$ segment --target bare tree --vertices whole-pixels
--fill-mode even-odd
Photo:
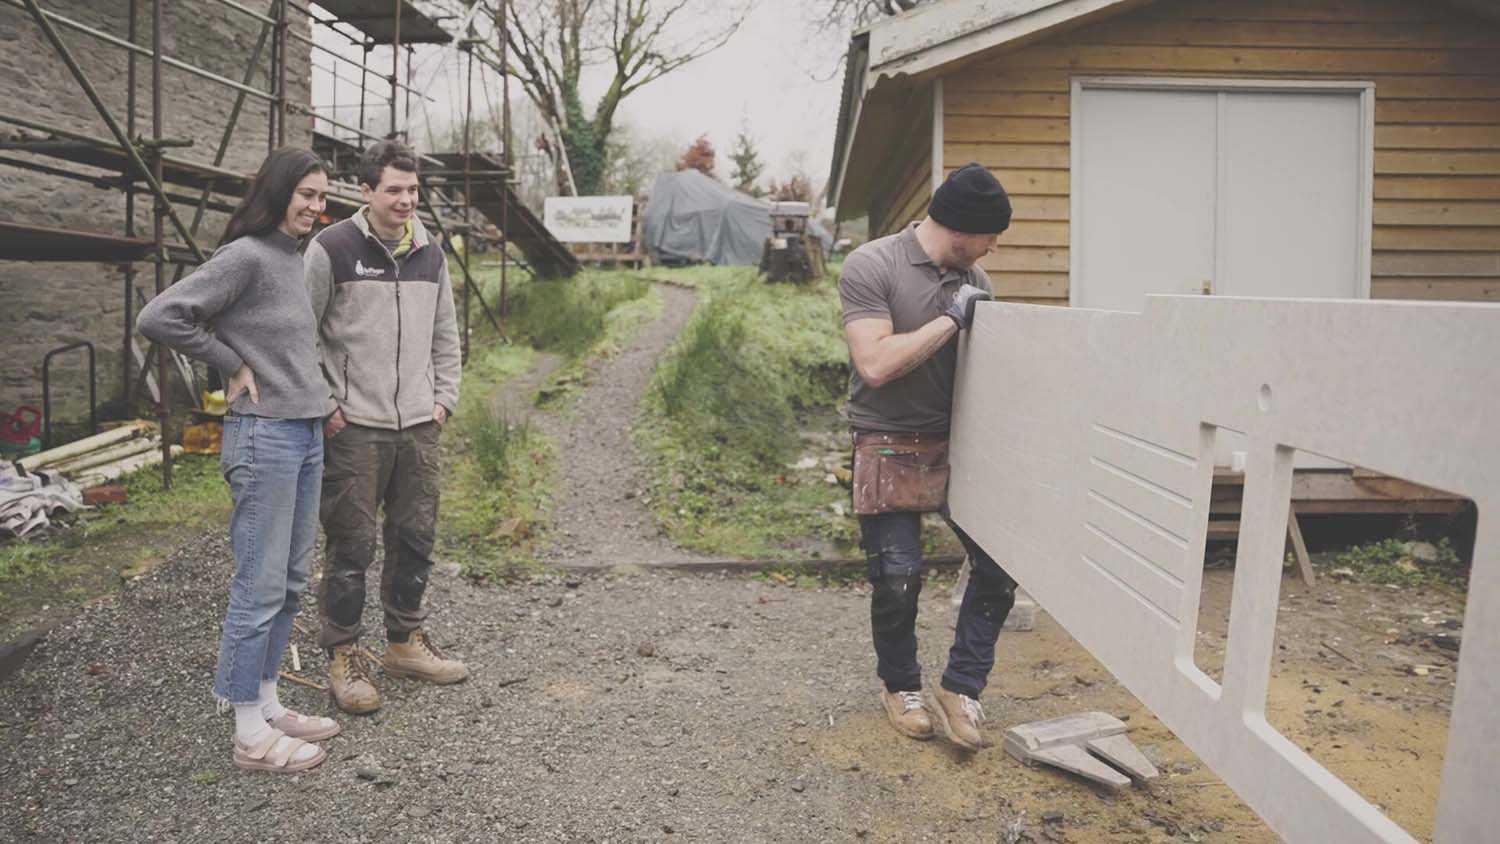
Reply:
[[[578,193],[591,194],[599,189],[609,168],[608,145],[621,101],[642,87],[723,46],[738,29],[749,7],[738,1],[726,4],[720,0],[529,0],[520,4],[507,0],[479,0],[493,13],[506,2],[508,67],[553,134],[541,144],[550,157],[564,159]],[[586,108],[579,84],[588,68],[602,68],[610,82],[591,110]],[[498,60],[498,40],[479,48],[492,60]]]
[[[894,16],[914,8],[925,0],[820,0],[809,4],[809,10],[820,28],[844,31],[856,29],[882,17]]]

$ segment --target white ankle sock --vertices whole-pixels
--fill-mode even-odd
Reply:
[[[235,734],[237,739],[242,745],[251,746],[262,739],[265,732],[271,729],[262,712],[261,704],[257,702],[246,704],[234,704],[236,727]]]
[[[260,688],[259,705],[265,720],[270,721],[280,717],[287,712],[286,708],[280,704],[277,688],[277,680],[263,680]]]

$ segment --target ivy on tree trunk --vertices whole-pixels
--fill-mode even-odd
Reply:
[[[507,69],[541,113],[553,137],[536,139],[536,144],[559,165],[559,192],[568,193],[566,174],[571,173],[573,186],[581,196],[599,192],[609,164],[608,143],[621,100],[645,85],[722,46],[739,27],[749,6],[716,0],[529,0],[521,5],[508,0],[482,0],[498,24],[500,3],[506,2]],[[587,67],[602,67],[612,74],[609,85],[589,112],[579,88],[583,72]],[[492,37],[481,42],[479,48],[492,64],[499,64],[499,40]]]

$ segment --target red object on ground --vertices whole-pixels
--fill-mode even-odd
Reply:
[[[83,490],[83,500],[85,505],[94,506],[102,504],[113,504],[124,503],[127,499],[127,491],[125,487],[118,484],[107,484]]]
[[[12,414],[0,413],[0,439],[10,442],[25,445],[42,431],[42,412],[35,407],[22,405]],[[30,416],[29,422],[25,417]]]

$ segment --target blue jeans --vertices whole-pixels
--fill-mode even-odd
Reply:
[[[233,496],[230,536],[236,563],[222,635],[214,691],[216,696],[235,705],[256,702],[262,681],[276,678],[298,609],[300,596],[307,583],[316,542],[323,459],[321,419],[283,419],[232,414],[225,417],[220,466]]]
[[[890,693],[921,690],[922,682],[915,627],[922,582],[921,514],[908,511],[860,517],[861,543],[866,553],[869,579],[873,587],[871,610],[872,631],[877,660],[877,673]],[[965,547],[971,562],[971,573],[958,615],[953,643],[941,684],[946,690],[979,699],[994,663],[995,646],[1003,623],[1014,603],[1016,582],[943,512],[944,518]]]

